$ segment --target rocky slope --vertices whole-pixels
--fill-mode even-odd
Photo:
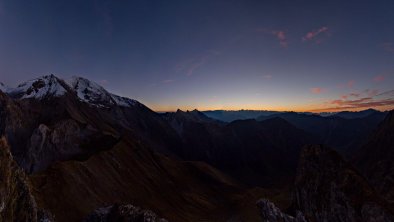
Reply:
[[[51,211],[56,217],[57,221],[79,221],[95,209],[117,203],[122,205],[131,203],[144,209],[150,209],[162,217],[172,221],[226,221],[232,218],[237,218],[242,221],[256,221],[258,217],[258,212],[254,205],[258,198],[266,196],[265,190],[255,189],[250,192],[237,182],[205,163],[177,161],[152,151],[145,145],[131,139],[121,141],[112,149],[95,154],[85,161],[72,161],[60,162],[40,173],[30,176],[34,188],[33,193],[37,200],[38,205]]]
[[[168,222],[166,219],[160,218],[153,212],[149,210],[144,210],[138,207],[129,204],[127,205],[115,205],[107,207],[97,209],[85,219],[84,218],[83,222],[111,222],[115,221],[134,222]]]
[[[296,214],[296,217],[291,216],[284,213],[270,201],[266,199],[262,199],[257,202],[258,208],[259,206],[261,218],[263,222],[307,222],[304,217],[302,213],[298,211]]]
[[[394,155],[394,111],[391,111],[380,125],[377,131],[372,135],[367,143],[363,147],[355,157],[354,161],[356,165],[378,192],[385,198],[392,203],[394,203],[394,161],[393,163]]]
[[[31,193],[29,183],[23,171],[17,165],[13,159],[6,140],[3,136],[0,140],[0,221],[13,221],[38,222],[43,221],[50,222],[51,220],[49,215],[45,211],[38,209],[34,198]]]
[[[393,209],[382,199],[379,196],[363,177],[348,163],[341,158],[336,152],[324,146],[318,145],[312,145],[304,148],[301,155],[301,159],[295,183],[294,200],[294,209],[298,209],[303,213],[308,221],[316,222],[321,221],[355,221],[366,222],[373,221],[386,222],[394,220],[393,214]]]

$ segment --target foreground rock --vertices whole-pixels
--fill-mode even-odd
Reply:
[[[153,212],[149,210],[144,210],[138,207],[128,204],[126,205],[115,205],[107,207],[100,208],[96,210],[85,219],[84,222],[111,222],[115,221],[132,222],[168,222],[167,220],[160,218]]]
[[[394,111],[391,111],[380,125],[378,130],[371,136],[369,140],[361,149],[357,154],[354,159],[355,164],[366,177],[372,186],[388,201],[394,204],[394,160],[393,162],[394,154]]]
[[[50,222],[50,216],[45,212],[37,208],[36,203],[32,195],[24,173],[17,165],[13,159],[8,146],[7,142],[3,137],[0,140],[0,221],[19,221],[34,222],[41,221]]]
[[[257,204],[260,210],[261,217],[263,222],[306,222],[305,218],[301,212],[297,212],[296,217],[291,216],[284,213],[271,202],[265,199],[262,199],[257,202]]]
[[[385,222],[394,221],[394,217],[392,215],[392,211],[384,200],[379,197],[363,177],[359,175],[351,165],[342,159],[340,155],[328,148],[320,145],[312,145],[304,148],[302,153],[297,175],[294,196],[294,208],[302,211],[308,221],[321,221],[352,222],[350,221],[367,222],[371,221],[378,222]]]

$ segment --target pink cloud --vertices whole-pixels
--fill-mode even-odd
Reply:
[[[327,36],[329,33],[329,31],[328,27],[324,26],[316,30],[311,31],[307,33],[306,33],[304,37],[302,37],[302,41],[306,42],[307,41],[313,41],[318,44],[320,44],[322,42],[322,38],[321,38],[324,33]]]
[[[326,89],[318,87],[313,87],[315,88],[311,88],[310,91],[315,94],[320,94],[326,91]]]
[[[390,42],[385,42],[387,43],[383,43],[382,46],[382,47],[385,51],[394,53],[394,43]]]
[[[373,80],[375,82],[381,82],[385,80],[385,76],[383,75],[378,75],[374,77]]]
[[[270,34],[276,37],[276,38],[279,42],[279,44],[282,48],[286,48],[288,47],[288,43],[286,35],[286,32],[282,30],[278,30],[260,29],[256,29],[257,32],[261,32],[265,33]]]

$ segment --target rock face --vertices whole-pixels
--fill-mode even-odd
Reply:
[[[270,201],[265,199],[262,199],[257,202],[258,207],[259,207],[262,220],[262,222],[307,222],[301,212],[297,212],[295,217],[288,215],[284,213],[271,202]]]
[[[315,222],[324,221],[331,222],[367,222],[371,221],[380,222],[386,222],[393,221],[392,211],[385,202],[374,191],[363,177],[359,175],[353,167],[345,161],[334,151],[324,146],[318,145],[312,145],[304,148],[302,153],[295,184],[294,201],[294,208],[300,210],[305,216],[308,221]]]
[[[153,212],[149,210],[144,210],[138,207],[129,204],[127,205],[115,205],[98,209],[88,216],[83,222],[112,222],[116,221],[131,222],[168,222],[167,220],[160,218]]]
[[[10,221],[33,222],[50,222],[51,220],[49,214],[37,208],[34,198],[31,194],[30,188],[24,173],[17,165],[13,159],[5,138],[4,137],[0,139],[0,221]]]
[[[371,136],[369,140],[360,150],[355,156],[354,161],[355,164],[365,176],[371,184],[381,195],[383,197],[391,203],[394,203],[394,128],[394,111],[391,111],[380,125],[377,131]]]

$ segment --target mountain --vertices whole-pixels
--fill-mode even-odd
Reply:
[[[377,127],[380,122],[384,119],[387,114],[383,112],[375,112],[363,118],[349,119],[333,116],[324,117],[317,115],[310,115],[293,112],[287,112],[285,113],[277,114],[269,116],[262,116],[257,119],[260,121],[266,120],[272,118],[282,118],[289,122],[298,128],[303,130],[313,135],[318,139],[319,143],[325,144],[348,156],[352,156],[360,148],[363,143],[365,143],[368,137]]]
[[[57,160],[83,159],[98,151],[110,148],[123,136],[131,134],[137,138],[164,152],[169,148],[177,147],[178,139],[176,133],[159,115],[137,101],[116,96],[109,93],[94,83],[82,78],[74,78],[69,86],[65,81],[51,75],[37,78],[8,91],[6,96],[0,92],[0,104],[4,104],[0,108],[4,120],[0,123],[2,131],[10,142],[12,152],[19,165],[29,172],[41,171]]]
[[[388,222],[394,220],[393,213],[393,208],[384,201],[358,172],[336,152],[322,145],[311,145],[305,147],[302,152],[295,182],[293,208],[301,211],[308,221],[354,221],[367,222],[371,221]]]
[[[202,113],[197,111],[189,112],[178,111],[164,115],[164,117],[177,132],[182,139],[183,145],[183,150],[178,150],[177,155],[186,160],[199,161],[203,161],[233,176],[239,180],[249,185],[272,186],[282,184],[294,175],[300,149],[306,144],[314,141],[313,138],[303,131],[298,129],[284,120],[279,118],[271,119],[260,122],[251,119],[247,120],[238,120],[227,124],[213,120],[207,117]]]
[[[268,195],[266,191],[260,188],[249,189],[240,182],[207,164],[202,162],[184,161],[178,156],[177,150],[184,150],[181,137],[163,117],[136,101],[115,96],[94,83],[82,78],[74,78],[70,81],[65,81],[51,75],[32,80],[4,93],[0,92],[0,132],[9,143],[13,158],[24,171],[29,174],[28,179],[31,184],[32,193],[39,208],[47,210],[59,221],[80,221],[97,208],[118,204],[130,204],[155,211],[159,215],[172,221],[218,220],[236,218],[248,218],[255,221],[259,216],[254,204],[257,199]],[[195,119],[204,119],[199,113],[191,112]],[[117,101],[130,101],[127,106]]]
[[[394,165],[393,161],[394,155],[394,111],[390,111],[387,116],[376,131],[370,137],[367,143],[362,147],[353,160],[355,164],[366,177],[378,192],[390,202],[394,204]]]
[[[5,92],[7,91],[9,87],[4,84],[1,82],[0,83],[0,91]]]
[[[204,114],[209,117],[215,119],[225,122],[231,122],[237,120],[254,119],[260,116],[266,116],[276,114],[281,112],[273,111],[267,111],[261,110],[263,111],[251,110],[240,110],[236,111],[226,110],[212,110],[210,111],[203,111]]]
[[[373,109],[366,109],[368,110],[357,111],[351,112],[353,111],[345,111],[339,112],[333,115],[333,116],[340,117],[346,119],[350,119],[363,118],[371,115],[374,114],[380,113],[380,111]]]
[[[131,138],[120,141],[113,148],[98,153],[83,161],[65,161],[54,164],[44,171],[30,176],[38,206],[47,209],[56,216],[57,221],[80,221],[97,208],[105,207],[111,204],[131,204],[154,211],[158,215],[171,221],[226,221],[232,218],[243,218],[248,221],[256,221],[259,216],[254,204],[257,199],[265,195],[262,189],[253,189],[250,193],[239,183],[203,162],[178,161],[151,150],[146,145]]]

